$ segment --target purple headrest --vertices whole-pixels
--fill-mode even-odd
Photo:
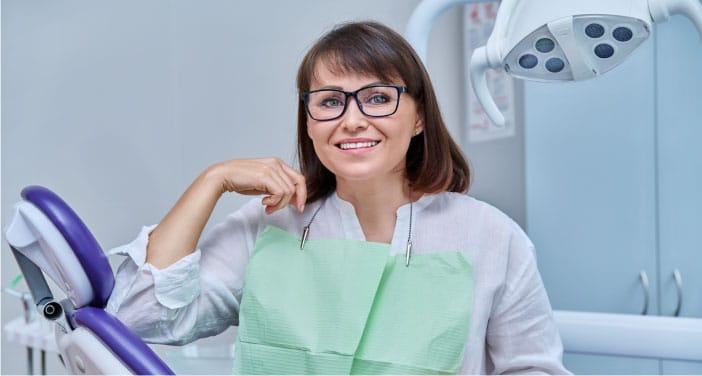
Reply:
[[[123,363],[128,368],[138,375],[173,375],[174,373],[148,346],[135,335],[123,324],[108,313],[100,309],[92,307],[84,307],[74,312],[74,319],[81,326],[90,330],[106,344],[109,348]]]
[[[46,188],[39,186],[28,186],[22,190],[21,194],[23,198],[34,205],[46,215],[63,236],[74,252],[87,276],[93,290],[94,297],[90,305],[102,308],[105,306],[114,286],[114,277],[107,258],[97,241],[75,212],[57,195]]]

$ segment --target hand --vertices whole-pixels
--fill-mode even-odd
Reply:
[[[262,200],[266,213],[270,214],[290,204],[295,205],[298,211],[303,212],[307,196],[305,179],[303,175],[278,158],[237,159],[222,162],[209,167],[207,175],[215,178],[221,185],[221,192],[235,192],[248,195],[266,195]]]

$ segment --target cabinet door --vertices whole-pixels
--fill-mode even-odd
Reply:
[[[678,269],[682,282],[682,303],[679,316],[702,318],[702,245],[699,236],[702,231],[702,127],[702,43],[695,28],[688,20],[681,17],[674,17],[668,23],[660,25],[657,30],[658,118],[659,213],[660,249],[660,314],[672,315],[678,306],[678,293],[673,273]],[[702,362],[684,362],[662,361],[662,371],[667,374],[702,374]],[[689,344],[698,347],[702,344]]]
[[[658,27],[657,59],[658,63],[658,93],[659,185],[660,245],[661,265],[660,269],[661,315],[672,315],[678,303],[678,296],[673,274],[676,269],[680,271],[683,287],[683,302],[679,316],[702,317],[702,243],[700,239],[702,228],[702,74],[702,44],[699,33],[687,19],[678,17]]]
[[[527,231],[535,245],[541,274],[554,309],[577,310],[639,314],[644,308],[644,292],[639,279],[639,271],[646,271],[650,284],[648,313],[656,315],[656,213],[654,57],[653,40],[648,40],[621,65],[603,76],[587,81],[557,84],[527,82],[525,86],[525,131]]]

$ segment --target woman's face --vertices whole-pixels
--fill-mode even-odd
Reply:
[[[370,117],[362,114],[354,97],[348,97],[346,110],[340,118],[329,121],[318,121],[311,118],[308,113],[307,122],[307,132],[314,145],[315,152],[324,166],[336,175],[337,180],[359,181],[399,177],[404,178],[406,154],[411,138],[423,131],[423,120],[418,112],[415,100],[408,94],[402,92],[397,110],[394,114],[384,117]],[[403,81],[383,82],[375,76],[347,75],[336,75],[329,70],[322,60],[316,65],[316,75],[312,78],[310,91],[327,88],[352,92],[372,84],[387,84],[405,86]]]

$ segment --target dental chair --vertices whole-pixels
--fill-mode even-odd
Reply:
[[[21,193],[23,200],[15,204],[13,217],[5,232],[6,238],[28,285],[39,314],[54,322],[57,343],[63,364],[74,374],[175,374],[140,338],[104,309],[114,286],[114,277],[106,256],[93,236],[75,212],[57,195],[44,187],[28,186]],[[56,301],[44,275],[48,275],[65,295],[67,299]]]

